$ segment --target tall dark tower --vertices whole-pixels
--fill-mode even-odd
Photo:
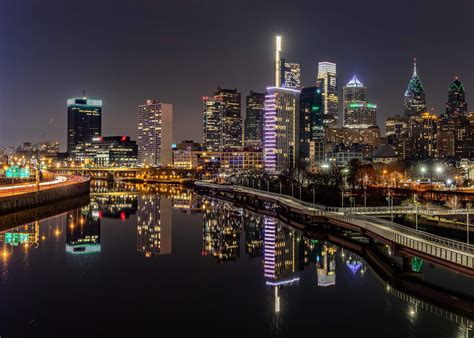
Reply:
[[[264,111],[265,93],[258,93],[251,91],[246,97],[246,113],[244,139],[244,144],[246,148],[261,149],[263,145],[263,131],[264,115]]]
[[[68,129],[67,142],[67,150],[69,154],[74,148],[78,144],[92,141],[93,138],[101,136],[101,126],[102,104],[102,100],[98,99],[92,99],[85,97],[79,98],[72,98],[67,100],[67,106],[68,118],[67,125]]]
[[[323,98],[321,89],[318,87],[305,87],[301,90],[300,99],[300,109],[299,113],[300,123],[300,135],[299,139],[300,145],[300,161],[307,166],[321,163],[324,159],[324,111]]]
[[[417,74],[416,63],[416,59],[414,59],[414,69],[413,74],[409,82],[408,87],[405,93],[404,100],[404,106],[405,116],[411,116],[418,115],[422,113],[427,111],[427,106],[426,102],[425,93],[420,79]]]
[[[446,118],[451,119],[459,116],[463,116],[467,114],[467,104],[465,100],[465,92],[463,84],[459,81],[457,76],[454,81],[450,84],[448,92],[448,100],[446,106]]]

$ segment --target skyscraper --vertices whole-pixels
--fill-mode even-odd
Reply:
[[[300,143],[300,160],[306,165],[313,165],[324,160],[324,136],[323,113],[323,100],[321,91],[319,87],[306,87],[301,90],[299,110],[300,118],[300,135],[299,139]]]
[[[162,103],[154,99],[148,99],[144,105],[138,105],[138,164],[141,166],[151,166],[155,167],[162,166],[166,166],[172,163],[172,138],[173,104]]]
[[[210,151],[218,151],[241,150],[243,143],[241,111],[241,94],[235,89],[225,89],[218,87],[212,98],[203,96],[203,145]]]
[[[414,67],[413,74],[409,82],[408,87],[405,93],[404,100],[404,106],[405,116],[410,116],[419,115],[427,111],[427,106],[426,102],[425,93],[420,79],[417,74],[416,63],[416,59],[414,59]]]
[[[454,81],[450,84],[448,92],[448,100],[446,104],[446,110],[445,119],[451,119],[455,117],[461,116],[465,116],[467,113],[467,104],[465,98],[465,92],[463,84],[459,81],[457,76]]]
[[[222,151],[231,150],[237,150],[242,149],[243,138],[242,129],[241,106],[241,94],[235,89],[226,89],[218,87],[214,95],[214,99],[223,103],[222,126]]]
[[[343,121],[344,127],[353,128],[366,128],[376,125],[376,111],[377,105],[367,102],[367,88],[360,82],[355,74],[350,81],[343,88],[343,110],[344,114]]]
[[[258,93],[251,91],[246,98],[246,114],[244,134],[244,144],[246,148],[260,149],[262,146],[264,114],[265,93]]]
[[[324,119],[323,121],[325,128],[330,127],[337,127],[338,119],[338,102],[337,85],[336,64],[329,62],[319,62],[318,67],[318,71],[316,85],[321,89],[323,98],[323,107]]]
[[[72,151],[76,145],[86,142],[90,142],[92,138],[101,136],[102,131],[101,128],[102,100],[84,97],[80,98],[71,98],[67,100],[68,123],[67,148],[68,153]]]
[[[300,64],[286,61],[285,59],[281,57],[282,43],[281,37],[277,35],[276,39],[275,62],[275,87],[282,87],[294,89],[300,89],[301,85],[300,76],[301,71],[300,68]]]
[[[270,172],[277,172],[295,167],[299,149],[299,97],[300,91],[298,90],[280,87],[268,87],[265,96],[264,129],[264,165],[266,170]]]

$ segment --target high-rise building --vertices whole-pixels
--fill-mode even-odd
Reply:
[[[336,64],[329,62],[319,62],[318,67],[318,71],[316,85],[321,89],[323,98],[323,106],[324,118],[323,122],[325,127],[337,127],[338,121],[338,104],[337,81]]]
[[[153,166],[151,167],[166,166],[172,164],[173,106],[172,104],[162,103],[154,99],[147,99],[145,105],[138,105],[138,164],[141,166]]]
[[[283,170],[294,168],[296,164],[299,147],[299,97],[300,91],[298,90],[280,87],[268,87],[265,95],[264,122],[264,165],[266,170],[270,172],[279,172]]]
[[[457,76],[454,81],[450,84],[448,92],[448,100],[446,104],[446,113],[443,117],[443,120],[448,120],[460,116],[467,116],[467,104],[465,98],[465,92],[463,84],[459,81]]]
[[[275,62],[275,87],[282,87],[294,89],[300,89],[301,85],[300,76],[301,72],[300,68],[300,64],[286,61],[285,59],[281,57],[282,44],[282,40],[280,36],[277,36],[276,39]]]
[[[299,157],[300,161],[306,165],[314,165],[323,161],[324,159],[324,136],[323,113],[323,100],[321,91],[319,87],[306,87],[301,90],[299,105],[300,133],[299,141],[300,143],[300,153]]]
[[[343,121],[344,127],[351,128],[367,128],[376,125],[376,113],[377,105],[367,102],[367,89],[358,79],[355,74],[350,81],[343,88],[343,108],[344,116]]]
[[[408,155],[408,159],[424,160],[436,157],[437,143],[436,145],[437,137],[437,132],[438,118],[436,115],[426,112],[416,116],[411,117],[410,122],[410,140],[411,146]]]
[[[212,97],[203,97],[203,144],[210,151],[222,151],[241,150],[243,143],[241,108],[241,94],[235,89],[226,89],[219,87]]]
[[[244,138],[244,144],[246,148],[255,149],[262,149],[263,140],[263,133],[264,111],[265,93],[258,93],[251,91],[246,98],[246,112]]]
[[[102,131],[101,126],[102,104],[102,100],[84,97],[80,98],[71,98],[67,100],[68,123],[67,150],[69,152],[77,145],[84,142],[90,142],[92,138],[101,136]]]
[[[413,74],[409,82],[408,87],[405,93],[404,100],[404,106],[405,116],[410,116],[419,115],[427,111],[427,106],[426,102],[425,93],[420,79],[417,74],[416,59],[414,59],[414,67]]]

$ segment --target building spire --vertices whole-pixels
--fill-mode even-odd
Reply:
[[[280,55],[281,49],[281,36],[276,35],[275,62],[275,87],[280,87],[281,85],[281,59]]]
[[[413,76],[417,76],[416,63],[416,56],[413,60],[414,67]]]

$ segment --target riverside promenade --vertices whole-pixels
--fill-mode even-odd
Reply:
[[[55,203],[68,200],[68,199],[90,194],[90,178],[75,176],[57,176],[54,180],[37,184],[33,183],[20,184],[0,187],[0,215],[6,214],[46,205],[50,203]]]

